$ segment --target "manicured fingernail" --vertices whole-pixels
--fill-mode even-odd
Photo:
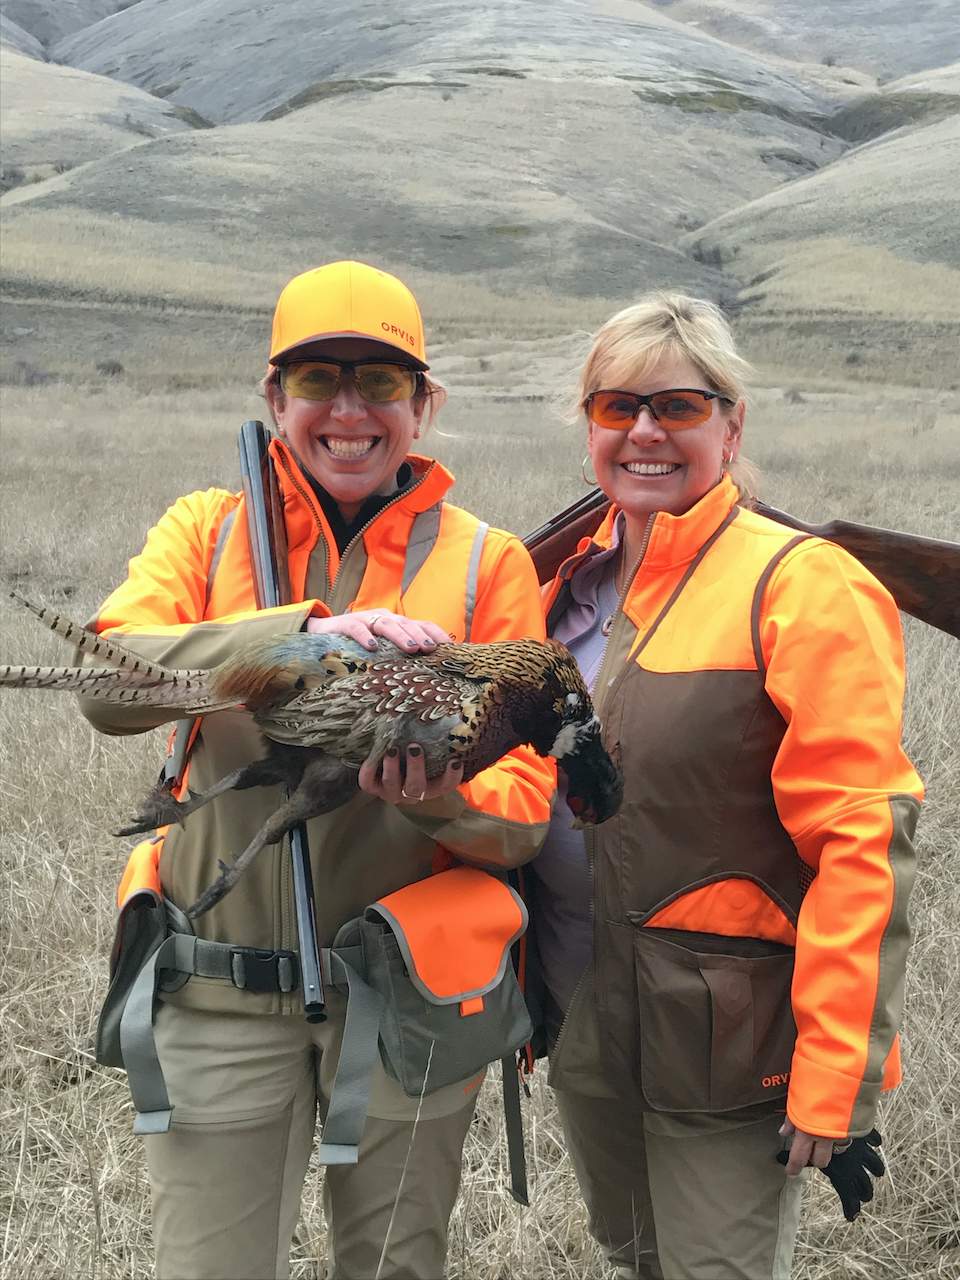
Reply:
[[[457,770],[463,769],[463,761],[458,759],[452,762],[452,767]]]
[[[415,758],[421,756],[421,747],[414,745],[408,746],[408,755]]]
[[[390,748],[386,753],[388,757],[393,758],[397,757],[400,751],[396,748]]]
[[[411,639],[407,641],[407,648],[417,648],[417,642]]]

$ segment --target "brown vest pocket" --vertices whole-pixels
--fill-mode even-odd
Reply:
[[[640,1022],[641,1087],[648,1105],[654,1110],[672,1112],[725,1112],[785,1096],[796,1034],[790,1001],[794,949],[764,940],[640,927],[633,936]]]

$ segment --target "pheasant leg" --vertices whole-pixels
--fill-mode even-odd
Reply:
[[[332,811],[348,801],[358,790],[357,771],[342,764],[339,760],[321,755],[309,761],[298,787],[264,824],[245,850],[229,866],[220,861],[221,873],[215,882],[185,913],[193,920],[209,910],[226,895],[262,848],[280,841],[286,833],[299,823]]]
[[[149,832],[161,826],[177,823],[182,824],[186,817],[217,797],[232,789],[243,790],[259,786],[284,785],[291,791],[299,786],[311,754],[308,749],[294,748],[271,742],[268,755],[240,768],[227,775],[203,792],[192,795],[188,801],[176,800],[167,784],[158,785],[141,805],[132,825],[117,832],[117,836],[126,836]]]

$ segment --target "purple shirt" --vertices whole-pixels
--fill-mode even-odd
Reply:
[[[583,832],[571,829],[574,816],[566,802],[566,783],[561,771],[558,797],[546,841],[531,866],[538,879],[535,900],[535,927],[542,974],[547,987],[560,1009],[565,1012],[592,954],[591,885]],[[570,581],[571,604],[553,630],[554,637],[569,647],[591,692],[597,679],[606,644],[604,626],[616,611],[618,600],[616,577],[617,556],[623,532],[622,512],[614,525],[612,547],[593,556],[575,572]]]

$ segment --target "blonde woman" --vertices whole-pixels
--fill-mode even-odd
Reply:
[[[588,464],[613,505],[599,532],[562,566],[546,593],[548,631],[572,649],[593,692],[606,742],[626,775],[626,793],[619,815],[589,832],[573,831],[562,793],[537,871],[537,939],[552,1018],[551,1078],[593,1232],[622,1276],[698,1280],[766,1280],[789,1277],[804,1168],[830,1166],[849,1217],[873,1194],[868,1173],[882,1172],[873,1129],[879,1094],[899,1080],[898,1028],[908,936],[905,909],[913,874],[912,836],[923,788],[899,744],[904,672],[899,616],[887,591],[844,550],[770,522],[750,510],[752,467],[742,462],[745,366],[722,314],[710,302],[658,293],[617,314],[598,332],[580,378],[578,406],[586,423]]]

